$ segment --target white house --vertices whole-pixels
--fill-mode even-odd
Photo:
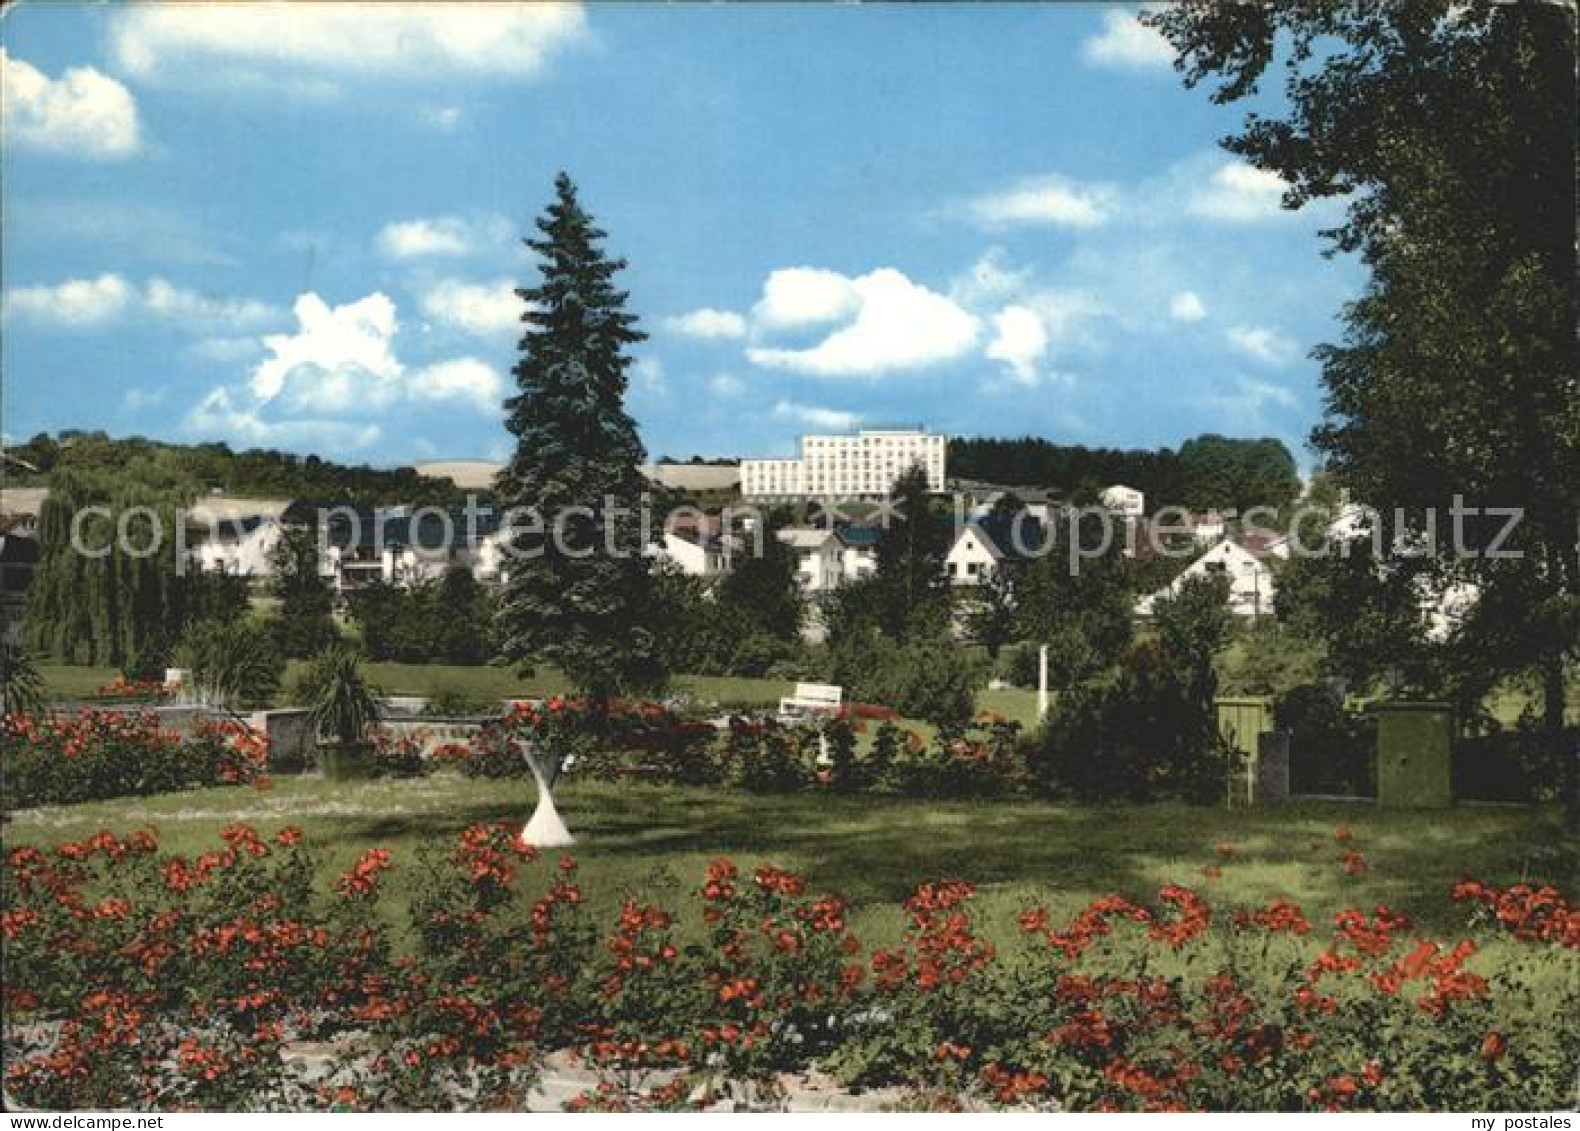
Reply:
[[[991,514],[960,528],[945,557],[945,571],[952,584],[977,585],[985,581],[1008,560],[1025,560],[1043,552],[1050,545],[1047,526],[1038,510],[1030,505],[1014,517],[1000,513]]]
[[[1246,548],[1232,541],[1223,541],[1212,547],[1199,557],[1169,585],[1155,593],[1142,597],[1135,606],[1135,612],[1142,617],[1152,615],[1156,601],[1166,595],[1176,595],[1188,580],[1196,577],[1220,575],[1227,577],[1230,585],[1229,608],[1235,615],[1252,616],[1271,614],[1273,610],[1274,587],[1272,571],[1263,560]]]
[[[858,580],[873,574],[877,567],[877,545],[882,532],[878,527],[849,524],[840,524],[834,529],[841,543],[840,564],[841,582]]]
[[[198,569],[251,578],[267,577],[273,573],[271,555],[281,538],[283,527],[277,517],[252,516],[238,520],[221,522],[200,534],[190,556]]]
[[[1113,485],[1104,489],[1099,496],[1102,505],[1115,512],[1130,518],[1141,517],[1145,512],[1145,497],[1143,491],[1123,485]]]
[[[661,541],[653,546],[655,554],[671,562],[688,576],[713,578],[729,572],[732,565],[732,547],[726,539],[704,534],[688,534],[670,531],[664,534]]]
[[[982,583],[999,565],[1002,555],[984,531],[977,524],[968,524],[960,532],[949,549],[945,559],[945,568],[951,583],[974,585]]]
[[[786,527],[778,531],[778,537],[795,553],[797,561],[797,579],[806,592],[825,592],[836,588],[844,579],[843,562],[845,546],[835,530],[813,527]]]

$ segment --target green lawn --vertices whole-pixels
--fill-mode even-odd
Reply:
[[[1382,812],[1365,805],[1304,804],[1275,809],[1233,811],[1172,805],[1085,808],[1034,801],[942,802],[881,797],[757,796],[729,791],[567,781],[557,795],[567,822],[578,836],[585,886],[595,904],[614,905],[627,893],[674,902],[697,882],[708,860],[727,855],[743,865],[770,862],[804,872],[819,889],[840,891],[858,904],[857,924],[872,941],[885,941],[899,921],[894,907],[920,881],[949,875],[977,882],[991,935],[1012,942],[1015,913],[1034,901],[1066,914],[1107,891],[1147,897],[1168,881],[1200,886],[1215,902],[1295,897],[1319,923],[1344,906],[1391,905],[1445,935],[1463,925],[1463,912],[1447,899],[1452,884],[1467,874],[1501,883],[1536,877],[1571,887],[1575,870],[1574,842],[1565,840],[1557,811],[1482,807],[1423,813]],[[424,780],[334,784],[313,778],[279,778],[271,791],[230,788],[18,813],[5,830],[6,843],[55,843],[107,828],[121,832],[151,824],[172,850],[190,852],[214,845],[219,827],[238,819],[267,830],[298,823],[323,853],[326,882],[371,846],[391,846],[405,871],[419,843],[479,821],[524,821],[535,800],[530,782],[476,781],[443,772]],[[1370,867],[1363,876],[1349,876],[1340,865],[1334,830],[1347,824]],[[1220,860],[1215,846],[1232,844],[1234,857]],[[1218,880],[1203,875],[1209,863],[1223,868]]]

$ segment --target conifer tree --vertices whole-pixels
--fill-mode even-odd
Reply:
[[[526,303],[520,359],[514,369],[519,393],[507,401],[508,428],[518,441],[514,455],[500,474],[498,488],[511,515],[507,588],[498,614],[502,652],[526,673],[536,661],[557,665],[579,691],[597,700],[659,686],[664,676],[649,619],[655,606],[650,564],[643,554],[641,522],[643,447],[623,403],[630,360],[626,348],[645,339],[613,279],[626,261],[607,256],[600,247],[605,234],[581,206],[573,182],[562,172],[555,181],[555,200],[535,223],[541,236],[524,241],[540,258],[541,282],[516,292]]]

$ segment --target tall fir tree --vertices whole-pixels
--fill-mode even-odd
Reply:
[[[900,474],[891,491],[892,516],[877,542],[875,578],[879,603],[879,624],[883,631],[897,639],[916,633],[938,632],[947,625],[950,612],[950,592],[944,565],[951,539],[949,523],[932,509],[925,470],[915,465]]]
[[[526,673],[537,661],[557,665],[579,691],[596,700],[660,687],[664,674],[650,618],[656,605],[649,560],[645,557],[639,511],[645,485],[640,469],[645,452],[623,403],[630,360],[626,348],[645,339],[625,305],[627,294],[612,281],[626,261],[609,257],[600,246],[605,234],[581,206],[572,180],[562,172],[555,180],[555,200],[535,223],[542,236],[524,241],[542,260],[540,285],[516,291],[526,304],[520,359],[514,368],[519,394],[507,400],[508,428],[518,443],[513,457],[499,475],[498,487],[507,509],[518,511],[509,542],[508,582],[498,616],[502,652]]]

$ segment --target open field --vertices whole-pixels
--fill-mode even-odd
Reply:
[[[567,780],[557,794],[562,813],[581,841],[576,850],[589,896],[597,903],[615,905],[626,893],[671,894],[695,886],[708,861],[726,855],[745,865],[766,862],[804,872],[816,888],[843,892],[860,908],[857,921],[877,938],[899,921],[894,907],[921,881],[949,876],[975,881],[989,931],[1005,944],[1014,941],[1014,914],[1035,901],[1067,914],[1108,891],[1148,897],[1169,881],[1198,886],[1215,903],[1295,898],[1317,922],[1345,906],[1390,905],[1445,935],[1463,925],[1463,914],[1447,897],[1453,884],[1468,874],[1499,884],[1535,878],[1573,886],[1576,844],[1565,838],[1557,810],[1475,807],[1429,812],[1384,812],[1367,805],[1303,804],[1274,809],[1232,810],[1171,805],[1083,808],[1030,800],[951,802],[884,797],[778,796]],[[536,795],[526,780],[471,780],[446,772],[420,780],[333,783],[310,777],[278,777],[270,791],[229,788],[21,812],[6,827],[6,843],[53,843],[107,829],[157,828],[166,847],[187,853],[213,846],[223,825],[242,820],[265,830],[296,823],[322,852],[325,883],[372,846],[390,847],[397,855],[392,891],[400,892],[419,844],[479,821],[525,821]],[[1344,846],[1360,851],[1368,863],[1363,875],[1347,875],[1338,857]],[[1347,845],[1334,840],[1341,824],[1354,832]],[[1208,864],[1222,869],[1216,880],[1203,874]]]

